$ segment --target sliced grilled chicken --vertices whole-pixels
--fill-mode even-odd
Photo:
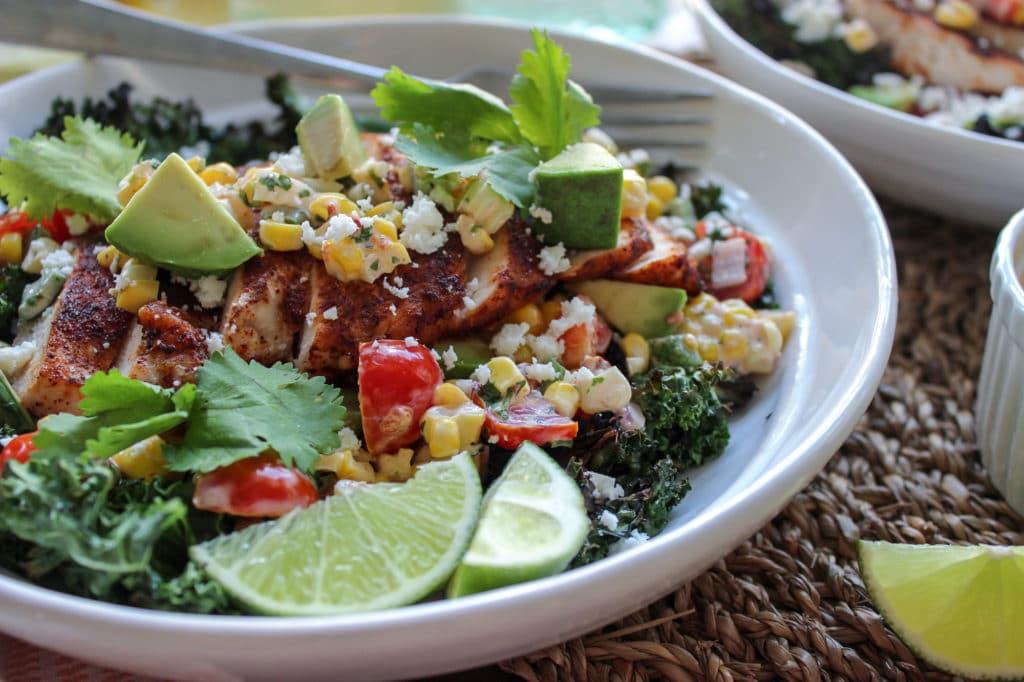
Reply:
[[[186,313],[178,308],[156,301],[142,307],[123,347],[117,366],[121,373],[130,378],[170,388],[194,381],[195,372],[210,356],[206,332],[194,325]]]
[[[892,0],[844,0],[846,10],[852,17],[864,19],[877,33],[881,42],[891,47],[893,68],[907,75],[920,75],[933,84],[987,93],[1000,93],[1007,88],[1016,85],[1024,85],[1024,62],[1015,55],[981,48],[973,36],[943,27],[929,15],[902,7]]]
[[[297,337],[303,328],[309,304],[313,258],[304,251],[291,253],[268,251],[262,256],[251,260],[235,272],[228,291],[220,329],[226,344],[247,360],[255,360],[268,365],[280,361],[290,361],[293,357]]]
[[[451,240],[446,248],[429,255],[414,254],[413,263],[404,265],[373,283],[360,281],[342,282],[328,273],[319,261],[312,262],[312,289],[310,311],[303,331],[296,365],[305,371],[330,377],[355,367],[359,344],[373,339],[414,337],[424,344],[432,343],[448,333],[453,323],[451,311],[461,305],[465,290],[465,266],[463,250],[458,243]]]
[[[494,235],[494,247],[488,253],[470,258],[467,268],[467,296],[471,303],[458,306],[455,315],[457,322],[456,332],[463,333],[483,328],[495,323],[523,305],[540,297],[554,285],[555,281],[537,268],[538,241],[529,234],[518,216],[514,216],[506,225]]]
[[[644,221],[631,219],[624,219],[622,224],[617,245],[611,249],[577,250],[568,255],[571,267],[557,276],[560,281],[571,281],[604,278],[615,272],[624,268],[653,248],[653,242]]]
[[[969,30],[972,34],[986,40],[996,48],[1011,55],[1021,55],[1024,48],[1024,27],[1001,24],[983,17]]]
[[[702,278],[694,265],[689,261],[687,244],[673,238],[661,227],[653,223],[648,223],[647,228],[654,247],[622,270],[611,276],[616,280],[686,289],[691,294],[700,292],[703,288]]]
[[[81,243],[78,249],[73,270],[48,317],[40,322],[34,337],[40,340],[41,349],[20,375],[14,378],[14,387],[26,409],[38,417],[57,412],[77,412],[81,386],[93,373],[110,369],[118,356],[119,350],[131,324],[132,316],[116,307],[114,297],[108,292],[115,285],[110,271],[97,263],[91,244]]]

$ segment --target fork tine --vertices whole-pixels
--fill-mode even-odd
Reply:
[[[611,112],[603,112],[601,119],[602,127],[627,126],[665,126],[680,125],[684,126],[695,125],[710,125],[710,118],[701,116],[655,115],[649,115],[628,113],[618,114]]]
[[[612,137],[620,148],[641,148],[649,150],[659,148],[686,149],[702,149],[706,147],[707,143],[703,140],[695,140],[689,139],[677,140],[657,138],[650,138],[634,137],[627,134],[619,134]]]
[[[591,84],[581,84],[597,103],[625,102],[638,103],[688,101],[711,99],[713,95],[712,91],[701,89],[665,89],[637,88],[622,86],[606,86]]]

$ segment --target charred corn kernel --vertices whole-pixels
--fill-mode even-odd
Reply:
[[[683,342],[687,349],[696,352],[699,348],[699,344],[696,337],[693,333],[683,333]]]
[[[397,178],[402,187],[407,191],[412,191],[414,188],[414,174],[412,165],[408,163],[405,163],[397,167]]]
[[[512,357],[518,363],[529,363],[533,358],[533,352],[528,345],[522,345],[517,348]]]
[[[949,28],[960,30],[970,29],[978,22],[979,16],[978,10],[970,3],[965,0],[944,0],[935,7],[934,18],[940,24]]]
[[[156,280],[157,276],[157,268],[133,259],[128,259],[124,264],[122,268],[122,274],[127,281],[143,281]]]
[[[270,250],[277,251],[293,251],[301,249],[304,245],[302,238],[302,226],[266,220],[261,220],[259,228],[259,235],[261,243]]]
[[[342,194],[334,193],[325,193],[318,196],[310,203],[310,212],[313,217],[321,221],[325,221],[332,215],[340,214],[346,215],[358,210],[356,204]]]
[[[374,230],[379,234],[387,237],[393,241],[398,241],[398,234],[397,229],[391,221],[384,219],[379,219],[374,222]]]
[[[655,196],[665,204],[675,198],[678,194],[678,187],[672,179],[665,176],[658,175],[647,179],[647,189],[649,193]]]
[[[433,398],[433,404],[438,406],[449,407],[456,407],[468,403],[469,399],[463,391],[454,384],[445,382],[439,385],[435,390]]]
[[[123,477],[127,479],[141,479],[147,481],[168,475],[170,471],[162,453],[164,442],[159,436],[151,436],[113,455],[110,459],[117,467]]]
[[[561,316],[561,306],[564,298],[560,296],[556,296],[550,300],[544,302],[541,306],[541,311],[543,316],[545,327],[549,325],[554,320]]]
[[[204,170],[206,166],[206,162],[204,158],[197,156],[193,156],[187,160],[186,164],[197,174]]]
[[[0,237],[0,262],[7,264],[20,264],[23,256],[23,238],[20,232],[9,232]]]
[[[650,361],[650,347],[645,338],[635,333],[629,333],[624,336],[620,344],[626,356],[627,366],[630,375],[639,374],[647,371]]]
[[[133,196],[140,190],[148,180],[149,175],[134,174],[134,172],[120,182],[116,197],[120,206],[125,207]]]
[[[556,381],[551,383],[544,392],[543,397],[554,406],[556,412],[562,416],[570,418],[574,416],[579,408],[580,402],[580,397],[578,389],[573,385],[564,381]]]
[[[742,362],[748,351],[749,345],[748,339],[744,333],[735,329],[728,329],[721,335],[719,352],[721,360],[727,364],[732,365]]]
[[[116,306],[121,309],[136,315],[140,307],[157,300],[159,293],[159,283],[155,280],[135,280],[116,294]]]
[[[652,193],[648,198],[646,206],[646,217],[650,220],[655,220],[663,214],[664,210],[664,202]]]
[[[396,453],[381,455],[377,457],[376,482],[404,482],[413,476],[414,468],[412,461],[414,454],[413,449],[403,448]]]
[[[757,313],[759,317],[772,321],[776,326],[780,332],[784,342],[787,340],[795,324],[795,320],[796,316],[794,311],[770,310],[762,310]]]
[[[718,301],[712,295],[705,293],[701,293],[687,304],[687,312],[703,313],[718,306]]]
[[[321,456],[315,466],[316,470],[333,473],[341,480],[351,480],[371,483],[375,481],[376,475],[372,466],[369,462],[356,460],[351,450],[343,450]]]
[[[456,223],[460,238],[465,248],[475,255],[479,255],[490,251],[494,245],[493,239],[483,227],[475,222],[471,217],[465,214],[461,214]]]
[[[343,281],[350,281],[362,278],[364,257],[362,248],[350,239],[345,239],[340,241],[328,240],[324,241],[322,247],[322,254],[324,263],[327,270],[331,275]]]
[[[113,246],[108,246],[97,253],[96,257],[99,265],[104,268],[110,269],[114,263],[121,255],[117,248]]]
[[[871,26],[865,20],[858,18],[848,24],[842,34],[842,38],[852,52],[859,53],[866,52],[874,48],[878,44],[879,40],[877,34]]]
[[[625,169],[623,173],[623,183],[622,216],[626,218],[640,218],[646,214],[648,202],[648,193],[646,180],[633,169]]]
[[[460,449],[465,450],[480,440],[480,435],[486,419],[486,411],[475,404],[469,403],[456,408],[454,418],[459,428],[460,444]]]
[[[539,306],[535,304],[531,303],[523,306],[514,311],[509,317],[507,323],[525,323],[529,325],[529,333],[535,335],[539,335],[545,330],[546,326],[543,314]]]
[[[460,442],[459,429],[456,420],[452,417],[427,414],[424,419],[423,426],[423,435],[425,440],[429,445],[431,456],[436,459],[445,459],[453,456],[460,451]]]
[[[695,350],[706,362],[720,362],[742,373],[770,373],[781,353],[785,337],[775,320],[785,325],[791,331],[795,316],[793,312],[775,311],[756,311],[738,298],[719,302],[713,296],[702,294],[691,301],[684,311],[684,319],[680,326],[684,334],[683,340],[688,349]]]
[[[386,216],[394,211],[394,203],[391,201],[387,201],[376,205],[366,212],[366,216]]]
[[[704,338],[698,342],[698,352],[703,360],[710,362],[715,362],[719,361],[719,347],[717,342],[713,339]]]
[[[607,411],[616,412],[626,407],[632,398],[632,389],[628,380],[617,367],[610,367],[594,374],[593,379],[579,386],[580,396],[580,409],[587,414],[594,414]]]
[[[223,162],[219,162],[206,167],[199,172],[199,176],[207,186],[216,184],[229,185],[234,184],[238,178],[237,172],[234,167],[227,163]]]
[[[503,395],[519,386],[517,393],[524,393],[530,391],[524,376],[512,359],[506,356],[497,356],[486,363],[490,373],[490,381]]]
[[[729,299],[722,302],[723,313],[721,314],[722,324],[727,328],[732,328],[744,325],[755,316],[755,311],[740,299]]]

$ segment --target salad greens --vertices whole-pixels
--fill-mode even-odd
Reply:
[[[17,265],[8,265],[0,268],[0,341],[7,343],[11,341],[14,335],[12,325],[17,316],[17,311],[25,287],[32,278]]]

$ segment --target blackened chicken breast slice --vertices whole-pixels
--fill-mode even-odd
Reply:
[[[685,289],[691,294],[699,293],[703,288],[703,282],[699,272],[689,258],[687,244],[674,238],[662,227],[654,223],[648,223],[648,231],[653,243],[652,248],[626,267],[612,275],[612,279],[637,283]]]
[[[24,370],[14,378],[13,386],[25,408],[37,417],[59,412],[77,413],[81,386],[93,373],[108,370],[113,366],[132,321],[131,314],[116,307],[115,300],[110,291],[114,286],[114,279],[109,270],[98,263],[90,243],[81,243],[78,248],[73,269],[47,318],[41,321],[34,337],[40,339],[42,348]]]
[[[117,364],[121,373],[130,378],[169,388],[192,382],[198,369],[210,356],[207,333],[195,325],[184,311],[157,300],[140,308],[134,325],[123,348]]]
[[[573,250],[569,252],[568,259],[571,265],[569,269],[556,276],[561,281],[573,281],[603,278],[629,265],[651,249],[653,244],[644,220],[628,219],[622,221],[617,245],[610,249]]]

